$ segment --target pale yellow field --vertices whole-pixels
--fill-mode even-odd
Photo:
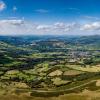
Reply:
[[[100,65],[93,66],[89,66],[87,65],[86,67],[82,67],[78,65],[69,65],[71,66],[66,66],[75,70],[78,70],[88,72],[100,72]]]

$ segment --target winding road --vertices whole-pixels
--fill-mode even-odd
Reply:
[[[89,82],[85,83],[78,86],[73,87],[68,89],[60,90],[35,90],[37,89],[33,90],[29,90],[29,92],[38,93],[55,93],[64,92],[71,91],[75,89],[77,89],[92,83],[98,81],[96,80],[92,80]],[[22,89],[17,89],[20,90],[24,90]]]

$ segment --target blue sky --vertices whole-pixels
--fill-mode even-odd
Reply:
[[[0,25],[2,26],[0,29],[0,34],[3,35],[10,35],[31,34],[38,34],[36,35],[43,34],[52,34],[61,35],[66,34],[77,35],[81,35],[85,33],[88,34],[100,34],[99,29],[100,31],[100,0],[0,0]]]
[[[56,20],[65,21],[69,20],[73,20],[78,17],[81,18],[79,17],[87,15],[90,16],[94,16],[98,17],[100,16],[99,11],[100,13],[100,0],[3,0],[5,3],[7,7],[7,9],[4,9],[6,10],[2,12],[2,17],[0,18],[7,17],[13,17],[11,16],[18,17],[25,17],[25,18],[30,20],[30,19],[34,21],[39,20],[39,21],[43,21],[45,22],[49,20],[49,18],[54,21]],[[14,12],[12,11],[13,7],[16,7],[17,8],[16,12]]]

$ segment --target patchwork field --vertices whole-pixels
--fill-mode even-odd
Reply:
[[[12,39],[7,39],[10,37],[5,37],[5,41],[1,40],[0,43],[0,100],[7,100],[5,99],[12,100],[67,100],[65,99],[72,100],[99,100],[100,98],[100,48],[98,45],[99,39],[96,44],[98,48],[92,48],[94,47],[90,45],[92,43],[88,44],[88,38],[85,43],[81,43],[80,40],[84,37],[77,37],[73,42],[72,38],[66,40],[63,36],[62,40],[61,37],[53,40],[52,38],[48,40],[49,39],[40,40],[42,39],[36,40],[35,40],[29,37],[25,38],[24,36],[21,40],[25,41],[21,43],[12,42],[13,40],[13,36]],[[79,41],[79,45],[75,45],[77,41]],[[17,40],[20,40],[19,36]],[[61,47],[60,44],[64,44]],[[29,38],[28,40],[26,39]],[[33,43],[34,45],[31,44]]]

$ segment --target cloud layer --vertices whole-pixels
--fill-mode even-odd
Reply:
[[[23,19],[6,19],[4,20],[0,20],[0,35],[31,35],[29,34],[38,35],[48,35],[46,34],[53,35],[64,35],[62,34],[66,35],[65,34],[71,35],[75,34],[73,35],[78,35],[84,33],[84,35],[86,34],[87,36],[87,32],[89,34],[98,34],[100,30],[100,22],[93,22],[89,23],[81,24],[75,22],[69,23],[57,22],[50,24],[34,24],[34,22],[32,23],[31,21],[31,23],[27,21],[26,21]]]

